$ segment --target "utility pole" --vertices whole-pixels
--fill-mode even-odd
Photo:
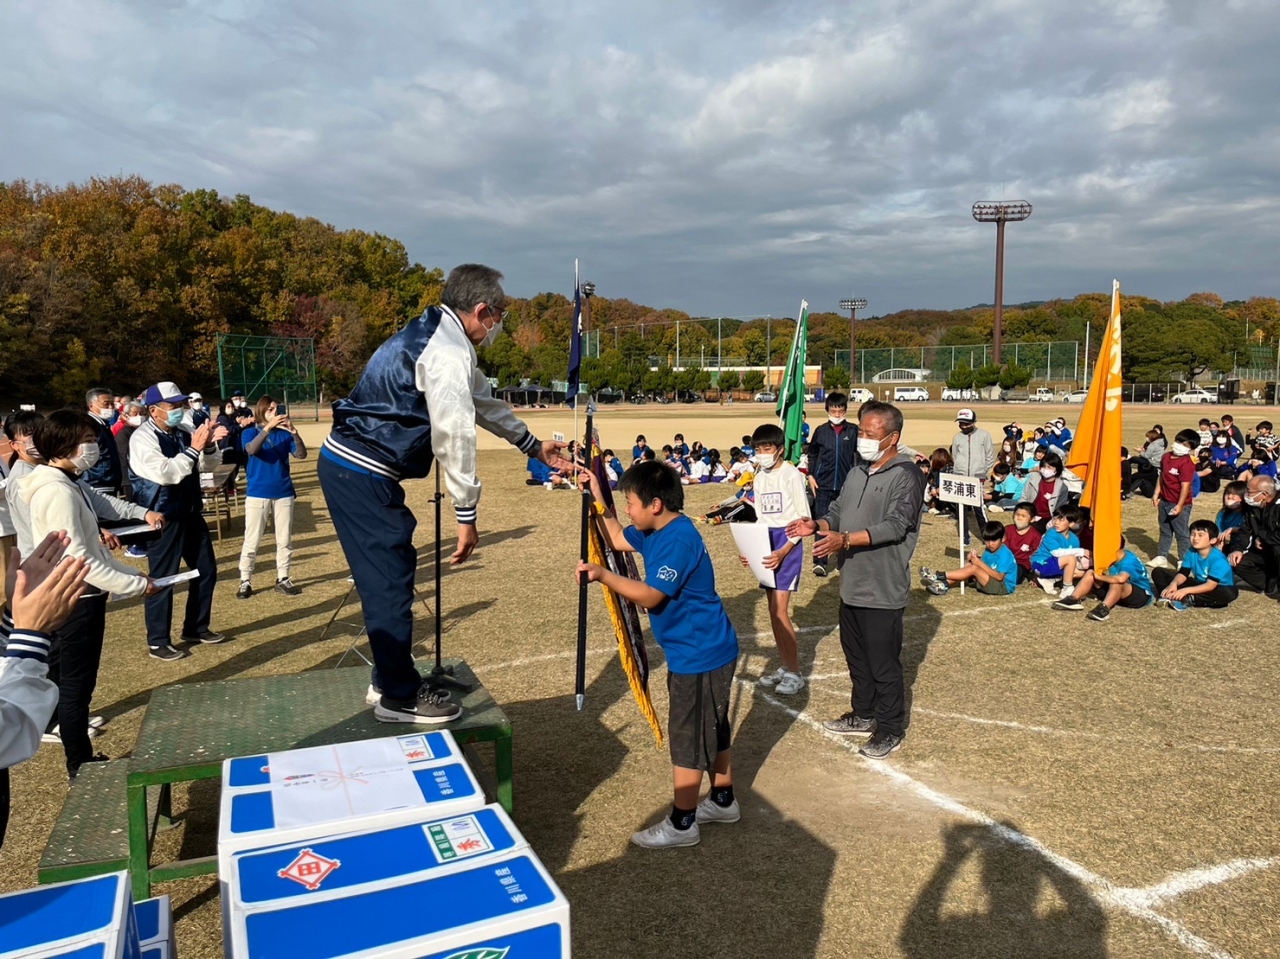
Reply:
[[[868,301],[864,298],[845,298],[840,301],[840,309],[850,311],[850,385],[855,381],[856,333],[856,313],[858,309],[865,309]]]
[[[995,289],[993,337],[993,358],[996,365],[1002,365],[1003,270],[1005,223],[1009,221],[1017,222],[1027,219],[1032,213],[1032,205],[1025,201],[982,201],[972,205],[972,217],[979,222],[995,222],[997,226]]]

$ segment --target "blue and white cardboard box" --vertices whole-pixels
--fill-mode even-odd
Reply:
[[[228,760],[224,762],[218,844],[220,873],[227,867],[229,855],[240,850],[287,843],[374,826],[382,827],[469,812],[486,804],[481,788],[451,734],[444,730],[315,747]]]
[[[134,913],[142,955],[142,959],[160,959],[157,953],[162,950],[164,959],[176,959],[176,943],[172,912],[171,900],[169,896],[160,896],[134,903]]]
[[[303,959],[355,957],[362,959],[436,959],[486,957],[509,959],[568,959],[570,952],[568,903],[534,853],[526,847],[499,855],[497,849],[452,863],[439,862],[438,846],[424,826],[418,826],[421,841],[410,857],[402,851],[412,845],[402,828],[313,844],[305,849],[277,850],[278,856],[251,854],[236,857],[239,869],[234,881],[242,901],[233,904],[224,937],[228,954],[236,959]],[[309,895],[300,879],[281,878],[301,860],[307,862],[318,895]],[[497,807],[490,807],[472,817],[483,822]],[[294,885],[283,897],[274,890],[279,884]],[[284,858],[288,852],[299,853],[291,862]]]
[[[138,959],[140,950],[132,903],[129,873],[124,871],[71,882],[53,884],[0,896],[0,959],[55,959]]]

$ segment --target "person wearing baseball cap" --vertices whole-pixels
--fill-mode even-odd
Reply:
[[[188,395],[188,404],[190,408],[191,416],[191,430],[198,428],[211,418],[210,414],[204,403],[202,395],[198,392],[193,392]]]
[[[182,427],[188,398],[174,382],[164,381],[148,387],[143,398],[150,415],[130,438],[129,471],[135,502],[164,515],[165,523],[160,535],[151,541],[147,549],[150,576],[155,579],[176,574],[182,561],[200,575],[190,582],[181,639],[192,645],[222,643],[227,637],[210,629],[211,610],[217,572],[210,532],[202,512],[203,496],[198,479],[203,451],[227,432],[209,420],[189,433]],[[174,646],[171,638],[173,589],[165,589],[145,599],[148,650],[153,658],[172,662],[188,654]]]
[[[995,464],[995,455],[993,443],[990,433],[976,427],[976,414],[972,408],[962,408],[957,412],[956,419],[960,431],[954,436],[951,450],[953,463],[953,471],[956,475],[974,477],[980,484],[985,482]],[[981,531],[988,520],[983,506],[965,506],[961,514],[964,518],[965,545],[975,530]]]

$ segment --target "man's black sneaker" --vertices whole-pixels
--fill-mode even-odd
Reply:
[[[1079,599],[1072,597],[1067,597],[1053,603],[1051,609],[1062,611],[1078,611],[1084,608],[1083,602]]]
[[[374,708],[375,717],[379,722],[390,723],[443,724],[458,718],[463,713],[460,705],[450,702],[448,692],[431,690],[424,686],[414,700],[394,700],[383,694]]]
[[[812,570],[814,576],[821,578],[828,576],[828,568],[823,564],[819,563],[815,563]]]
[[[301,594],[301,589],[292,583],[290,577],[286,577],[277,580],[275,586],[276,590],[291,596],[295,596]]]
[[[238,599],[246,599],[251,597],[253,593],[253,589],[250,581],[246,580],[241,582],[236,594]]]
[[[183,635],[182,639],[187,642],[191,643],[210,644],[219,644],[225,642],[229,637],[224,634],[218,633],[207,628],[199,631],[197,635]]]
[[[166,644],[162,646],[153,646],[149,648],[149,654],[151,658],[167,661],[175,661],[185,658],[188,654],[185,650],[179,650],[170,644]]]
[[[869,758],[880,760],[887,758],[890,754],[900,748],[903,742],[904,736],[878,731],[858,750],[860,754]]]
[[[1088,619],[1099,622],[1103,622],[1108,620],[1111,614],[1110,608],[1104,603],[1099,603],[1087,616]]]
[[[836,719],[825,721],[821,724],[826,731],[843,736],[871,736],[875,729],[876,724],[875,720],[857,717],[853,712],[848,712]]]

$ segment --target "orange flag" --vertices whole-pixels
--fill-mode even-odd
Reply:
[[[1114,560],[1121,541],[1121,463],[1122,427],[1121,318],[1120,285],[1117,279],[1113,284],[1112,308],[1095,369],[1066,465],[1086,481],[1080,505],[1090,510],[1094,534],[1094,566],[1104,571]]]

